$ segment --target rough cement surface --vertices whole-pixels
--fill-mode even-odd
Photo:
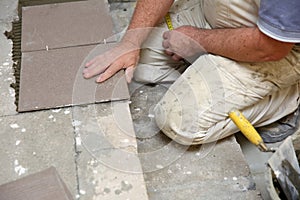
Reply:
[[[69,109],[59,109],[61,110],[45,111],[32,113],[28,113],[12,116],[0,117],[0,138],[1,142],[0,153],[1,162],[0,183],[1,184],[17,179],[23,176],[41,171],[51,166],[56,167],[63,180],[65,181],[72,194],[75,194],[76,190],[76,184],[75,157],[73,133],[73,128],[71,122],[71,117]]]
[[[130,21],[130,17],[133,13],[136,2],[126,2],[126,3],[115,1],[117,2],[112,2],[110,5],[110,14],[113,20],[114,28],[114,33],[116,34],[121,32],[125,30]]]
[[[16,114],[16,107],[14,103],[15,99],[15,94],[14,89],[10,87],[10,84],[14,83],[15,79],[13,75],[13,71],[12,66],[13,65],[12,58],[12,41],[7,39],[3,32],[7,31],[11,31],[12,26],[11,22],[17,19],[17,10],[16,12],[17,4],[18,0],[1,0],[0,3],[0,44],[1,48],[0,55],[0,91],[1,95],[0,102],[0,116]]]
[[[78,170],[79,190],[80,199],[86,200],[95,199],[148,199],[147,195],[140,162],[137,153],[137,147],[136,140],[131,119],[129,112],[128,101],[120,102],[107,103],[73,108],[73,115],[76,134],[76,149],[78,154],[77,159]]]
[[[158,129],[155,124],[153,117],[153,108],[166,91],[167,87],[163,85],[159,85],[153,86],[132,84],[130,88],[132,102],[131,107],[132,116],[137,137],[139,154],[150,199],[190,199],[260,199],[259,193],[255,190],[255,186],[251,178],[249,168],[245,160],[239,145],[233,136],[215,143],[190,147],[177,144],[165,136]]]

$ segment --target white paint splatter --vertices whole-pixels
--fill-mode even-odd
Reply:
[[[129,139],[124,139],[120,141],[123,143],[128,143],[129,141]]]
[[[161,165],[156,165],[156,168],[161,169],[165,168]]]
[[[225,182],[227,180],[229,179],[226,177],[224,177]]]
[[[13,54],[11,53],[9,53],[8,56],[13,56]]]
[[[169,174],[173,173],[172,170],[168,169],[167,172]]]
[[[20,139],[19,141],[18,139],[15,144],[17,146],[21,143]]]
[[[19,176],[25,173],[26,173],[27,169],[28,168],[25,168],[21,165],[19,165],[15,167],[15,171]]]
[[[72,122],[72,125],[76,127],[76,126],[80,126],[81,125],[81,121],[75,120]]]
[[[277,179],[280,175],[281,173],[279,170],[275,170],[274,173]]]
[[[48,45],[46,45],[46,51],[50,50],[49,49]]]
[[[8,66],[9,64],[9,62],[5,62],[4,61],[3,66]]]
[[[93,173],[96,174],[99,172],[97,170],[93,170]]]
[[[52,112],[57,113],[58,113],[62,110],[60,109],[53,109]]]
[[[188,171],[183,174],[191,175],[193,173],[190,171]]]
[[[135,108],[134,110],[138,111],[142,110],[140,108]]]
[[[78,194],[76,194],[75,198],[78,199],[80,198],[80,195]]]
[[[10,124],[10,126],[12,129],[16,129],[19,128],[19,125],[15,123],[16,124]]]
[[[75,137],[76,145],[80,146],[82,143],[81,137],[77,137],[79,136]]]
[[[36,153],[36,152],[32,152],[32,153],[35,157]]]
[[[21,165],[19,165],[19,161],[17,160],[14,161],[15,168],[14,169],[15,171],[19,176],[25,173],[26,173],[27,169],[28,168],[25,168]]]
[[[26,130],[27,129],[23,128],[21,130],[22,133],[26,132]]]
[[[232,180],[235,181],[237,180],[237,177],[233,177]]]
[[[55,117],[52,115],[51,115],[47,118],[52,119]]]
[[[141,94],[145,91],[140,90],[139,93],[141,93]]]
[[[150,118],[154,118],[155,116],[152,114],[148,114],[149,119]]]
[[[15,90],[13,88],[9,88],[9,92],[11,97],[14,97],[15,95]]]
[[[65,113],[66,115],[70,113],[70,110],[68,109],[64,111],[64,115]]]
[[[82,190],[81,190],[78,192],[82,195],[85,195],[86,193],[86,191]]]

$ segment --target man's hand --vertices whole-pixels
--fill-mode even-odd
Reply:
[[[205,52],[203,48],[197,41],[197,35],[199,31],[199,28],[194,27],[190,26],[182,26],[180,27],[175,29],[171,31],[168,31],[163,34],[163,44],[162,44],[165,49],[166,54],[172,56],[173,59],[178,61],[182,59],[183,58],[188,58],[193,56],[197,54]]]
[[[140,49],[135,46],[130,42],[122,41],[119,45],[108,51],[103,54],[97,56],[90,61],[86,63],[83,73],[84,78],[90,78],[94,76],[99,75],[95,82],[103,82],[111,77],[116,73],[122,69],[125,69],[126,82],[130,82],[133,76],[134,70],[139,59]]]

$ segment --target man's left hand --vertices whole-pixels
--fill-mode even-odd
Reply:
[[[201,29],[191,26],[182,26],[173,30],[164,32],[163,37],[163,44],[162,44],[165,49],[166,54],[170,56],[175,60],[179,61],[179,60],[188,58],[193,56],[197,54],[205,52],[205,51],[202,47],[197,40],[197,36],[201,30]]]

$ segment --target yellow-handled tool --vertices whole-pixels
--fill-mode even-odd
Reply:
[[[250,142],[257,146],[261,151],[268,152],[273,152],[274,150],[267,147],[263,141],[263,140],[256,130],[252,125],[246,118],[239,110],[233,110],[229,112],[229,116],[239,129]]]

